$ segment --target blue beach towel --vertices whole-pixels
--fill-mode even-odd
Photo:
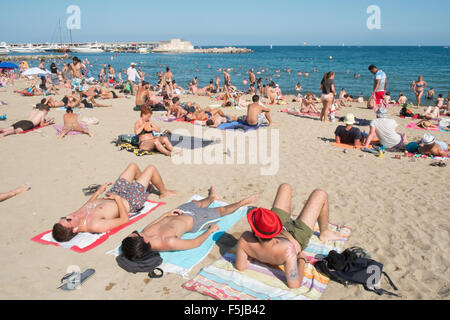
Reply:
[[[232,130],[241,129],[245,132],[249,130],[256,130],[260,128],[260,127],[264,127],[268,125],[265,124],[256,126],[250,126],[243,122],[239,121],[231,121],[233,122],[225,123],[224,123],[218,126],[217,128],[223,130]]]

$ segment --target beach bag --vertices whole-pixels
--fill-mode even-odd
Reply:
[[[317,262],[314,265],[317,270],[333,280],[346,286],[354,284],[362,284],[365,290],[377,293],[380,296],[384,294],[400,297],[401,296],[376,286],[380,281],[383,274],[393,289],[398,291],[398,289],[387,274],[383,270],[383,264],[372,259],[363,248],[353,247],[340,254],[333,250],[329,254],[325,259]]]
[[[401,110],[400,112],[400,116],[405,117],[410,117],[414,116],[414,113],[410,110],[404,105]]]
[[[158,251],[150,251],[147,255],[140,259],[132,261],[123,256],[122,254],[116,257],[116,261],[120,267],[128,272],[132,273],[143,272],[148,272],[148,277],[153,278],[160,278],[164,275],[164,271],[157,267],[162,264],[163,261]],[[159,273],[155,273],[155,271],[159,271]]]
[[[131,145],[138,146],[139,144],[139,137],[140,136],[131,134],[125,135],[119,135],[116,141],[116,146],[117,146],[121,143],[130,143]]]

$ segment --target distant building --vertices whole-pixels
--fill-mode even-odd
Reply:
[[[194,47],[191,43],[187,41],[183,41],[180,39],[172,39],[169,41],[164,41],[158,42],[158,46],[151,51],[155,52],[186,52],[193,51]]]

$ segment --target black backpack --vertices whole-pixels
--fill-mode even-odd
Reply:
[[[119,266],[125,270],[132,273],[143,272],[148,272],[148,276],[151,278],[161,278],[165,272],[161,269],[157,268],[163,261],[158,251],[150,251],[147,255],[140,259],[132,261],[128,259],[124,256],[122,254],[117,257],[116,260]],[[155,269],[161,273],[159,274],[155,273]]]
[[[375,284],[379,282],[381,275],[385,275],[389,283],[394,290],[399,290],[397,288],[386,273],[382,271],[383,267],[383,264],[371,259],[365,250],[357,247],[352,247],[354,248],[346,249],[341,255],[332,249],[329,254],[324,260],[319,261],[314,264],[315,268],[320,272],[324,274],[332,280],[342,284],[346,286],[350,284],[362,284],[365,290],[377,293],[379,295],[387,294],[399,297],[399,295],[374,286]]]

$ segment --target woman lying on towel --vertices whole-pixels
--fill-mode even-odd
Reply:
[[[141,117],[135,124],[134,130],[135,134],[139,136],[139,148],[142,150],[147,150],[149,151],[155,149],[167,156],[171,156],[174,148],[169,140],[166,136],[159,136],[160,132],[161,132],[160,128],[150,121],[151,115],[152,117],[152,112],[148,106],[141,107]]]
[[[40,91],[35,85],[30,86],[32,87],[22,90],[15,90],[14,93],[18,93],[27,96],[44,95],[44,92]]]
[[[63,118],[64,120],[64,126],[62,129],[61,133],[58,137],[58,139],[60,139],[64,137],[67,133],[71,131],[75,131],[87,134],[91,137],[94,135],[87,129],[88,128],[84,129],[78,121],[78,115],[73,113],[73,111],[71,107],[67,107],[66,112],[66,113]]]

